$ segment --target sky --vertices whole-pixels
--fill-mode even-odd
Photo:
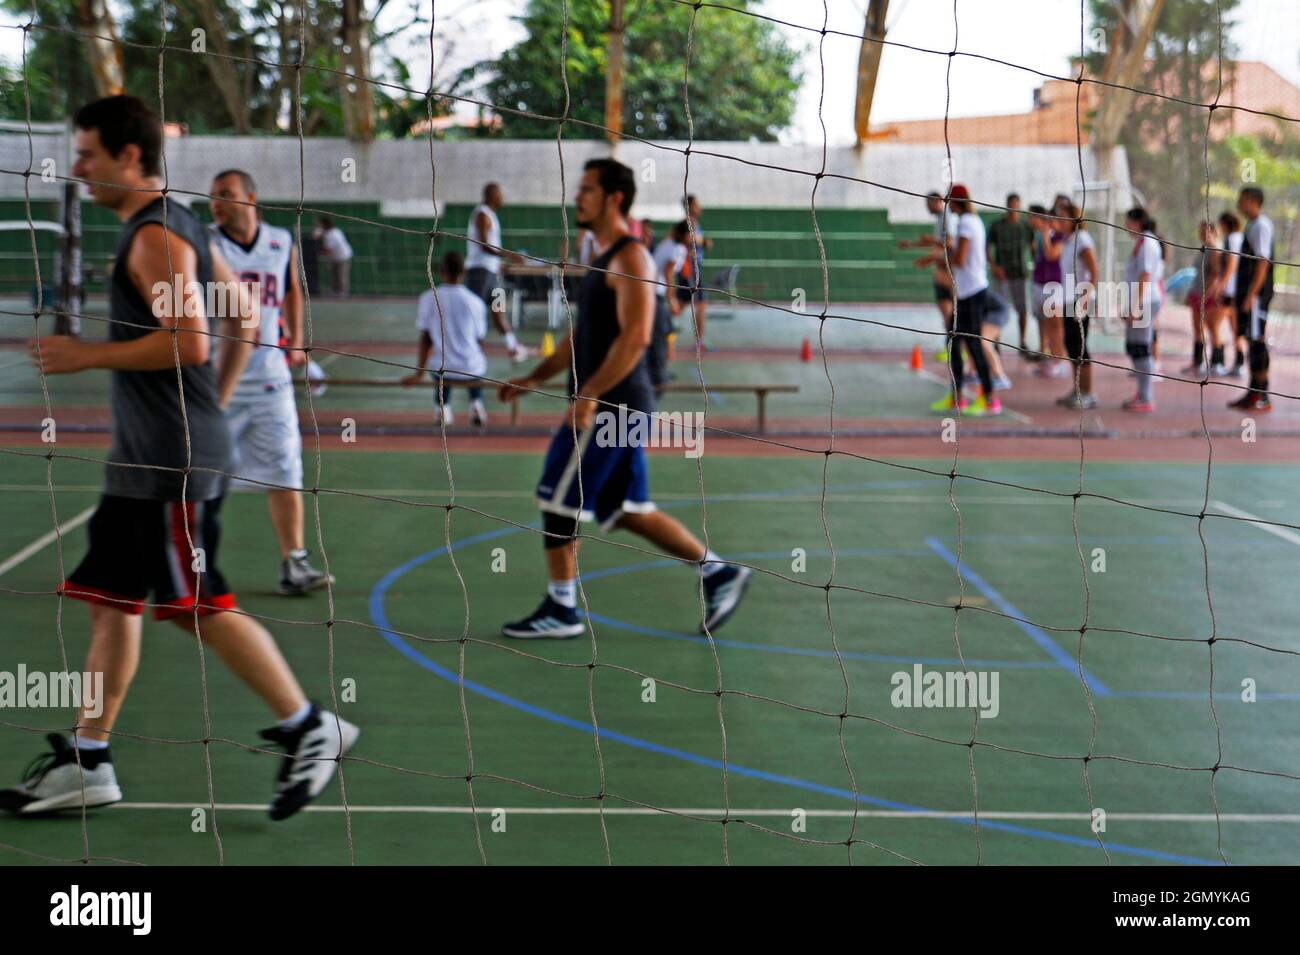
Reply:
[[[782,0],[763,0],[756,10],[797,26],[779,28],[803,53],[799,61],[804,77],[794,124],[783,138],[790,143],[821,143],[823,135],[818,106],[830,145],[851,143],[859,40],[830,34],[819,44],[824,9],[829,29],[861,34],[867,0]],[[899,120],[943,117],[949,93],[948,115],[965,116],[1028,111],[1041,77],[1023,70],[955,56],[949,79],[946,57],[889,47],[884,51],[873,109],[873,126]],[[1047,73],[1067,76],[1069,58],[1080,50],[1080,0],[955,0],[958,49],[995,57]],[[524,37],[514,18],[524,7],[524,0],[439,0],[434,7],[442,62],[439,75],[500,53]],[[1232,35],[1242,58],[1263,60],[1300,86],[1300,2],[1296,0],[1242,0]],[[951,49],[954,37],[954,0],[891,0],[887,40],[941,51]],[[412,28],[395,41],[394,51],[406,61],[414,77],[427,76],[429,55],[427,27]],[[409,22],[410,0],[391,0],[378,26],[386,31]],[[21,31],[0,28],[0,55],[14,63],[21,55]],[[696,29],[723,29],[733,13],[703,9]],[[11,15],[0,15],[0,26],[21,22]]]

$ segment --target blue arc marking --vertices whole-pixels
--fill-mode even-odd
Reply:
[[[1028,635],[1062,667],[1073,674],[1079,674],[1079,661],[1071,656],[1044,631],[1030,623],[1023,621],[1025,616],[1008,600],[982,578],[963,560],[961,564],[961,577],[971,583],[1004,614],[1018,619],[1010,621]],[[927,537],[925,543],[952,567],[957,569],[957,557],[935,537]],[[1111,696],[1111,690],[1084,667],[1081,673],[1092,693],[1099,696]]]
[[[391,629],[384,604],[385,595],[395,583],[412,570],[449,552],[449,547],[442,546],[413,558],[387,572],[372,588],[368,602],[370,616],[387,642],[414,663],[453,685],[462,684],[457,673],[437,663],[417,650]],[[886,799],[802,779],[729,762],[726,772],[800,790],[899,811],[930,812],[926,807]],[[462,682],[466,690],[526,714],[591,735],[595,733],[592,725],[534,705],[477,682],[466,679]],[[599,740],[618,742],[635,748],[722,771],[724,764],[719,760],[602,727],[599,731]],[[1085,848],[1097,848],[1097,840],[994,820],[980,820],[979,824],[986,829]],[[1219,865],[1217,861],[1117,843],[1106,843],[1107,850],[1111,853],[1192,865]],[[486,532],[453,542],[451,551],[522,532],[521,528],[508,527]],[[974,826],[974,819],[955,818],[943,821]]]

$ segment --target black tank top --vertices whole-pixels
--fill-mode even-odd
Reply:
[[[186,429],[188,423],[190,467],[212,470],[193,470],[184,486],[186,500],[208,500],[220,495],[224,474],[230,465],[231,446],[226,423],[219,405],[217,375],[211,359],[203,365],[182,367],[179,385],[176,369],[112,371],[111,385],[112,439],[103,489],[107,495],[178,502],[182,497],[183,472],[187,464]],[[109,339],[113,341],[134,340],[161,328],[150,303],[142,296],[128,272],[127,259],[137,229],[148,223],[164,223],[170,233],[193,247],[197,260],[197,274],[185,278],[201,283],[206,301],[213,274],[208,232],[187,208],[161,197],[138,211],[124,224],[116,248],[116,259],[110,283]],[[217,354],[217,342],[211,342],[211,354]],[[179,388],[184,393],[184,417]],[[210,330],[216,319],[208,315]]]
[[[594,260],[578,288],[578,312],[573,345],[576,383],[572,372],[570,376],[571,393],[577,393],[583,383],[591,377],[605,360],[612,344],[621,331],[617,318],[616,294],[606,283],[606,271],[614,256],[627,244],[638,241],[630,234],[615,241],[601,256]],[[650,412],[654,410],[654,393],[643,350],[637,363],[628,375],[599,398],[614,405],[624,404],[631,410]]]

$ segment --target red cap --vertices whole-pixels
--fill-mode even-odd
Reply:
[[[971,199],[970,193],[966,186],[961,184],[955,184],[951,186],[950,195],[950,199],[967,200]]]

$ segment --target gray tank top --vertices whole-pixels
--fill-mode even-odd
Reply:
[[[230,467],[231,445],[225,419],[219,405],[216,369],[211,360],[202,365],[181,368],[179,384],[175,367],[146,371],[112,371],[111,384],[112,437],[104,483],[104,494],[131,498],[170,501],[186,500],[210,500],[221,494],[225,471]],[[161,328],[150,303],[141,295],[128,273],[127,258],[136,232],[143,224],[163,222],[169,231],[195,249],[199,274],[187,278],[198,281],[206,292],[212,279],[212,262],[207,231],[187,208],[161,197],[140,210],[124,224],[116,249],[116,259],[111,279],[109,337],[112,342],[136,339]],[[208,315],[208,327],[212,329],[216,319]],[[188,463],[186,448],[186,424],[189,437]],[[184,470],[188,464],[191,469],[186,482]],[[185,398],[182,415],[181,389]]]

